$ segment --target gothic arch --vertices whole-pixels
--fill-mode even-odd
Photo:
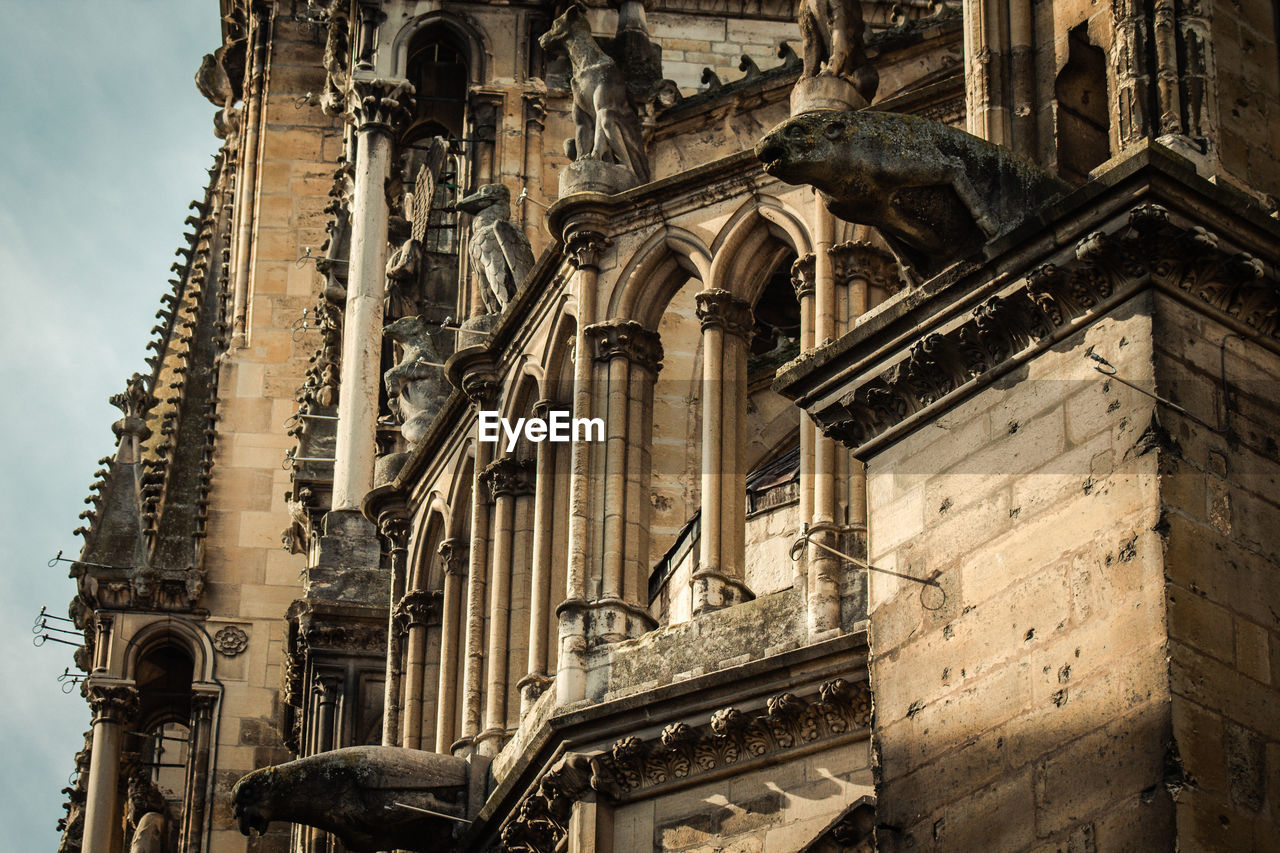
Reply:
[[[797,216],[773,197],[761,196],[743,203],[720,232],[714,244],[709,283],[709,287],[730,291],[736,296],[754,304],[770,273],[783,256],[793,251],[798,257],[812,250],[808,230]]]
[[[711,254],[702,240],[693,233],[681,228],[667,227],[660,230],[644,243],[619,275],[609,305],[608,318],[633,318],[649,329],[656,329],[669,301],[691,277],[706,282],[710,280]]]
[[[394,76],[407,77],[410,44],[419,32],[433,26],[439,27],[449,33],[464,47],[473,84],[486,82],[493,52],[486,33],[466,18],[444,11],[437,10],[413,17],[405,23],[392,41],[391,62]]]
[[[171,643],[178,646],[191,657],[193,666],[192,673],[193,684],[217,684],[214,674],[214,650],[208,634],[194,622],[182,616],[167,615],[163,618],[153,621],[133,633],[125,650],[123,678],[131,681],[136,679],[138,663],[149,651],[165,643]]]

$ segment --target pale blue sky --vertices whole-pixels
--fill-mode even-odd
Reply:
[[[72,662],[69,646],[32,647],[31,623],[42,605],[62,616],[75,589],[62,563],[51,569],[45,563],[60,549],[75,556],[82,540],[72,535],[99,458],[113,452],[111,424],[120,414],[105,402],[133,372],[145,370],[145,348],[191,200],[200,196],[218,141],[212,134],[213,107],[198,94],[191,80],[203,54],[214,50],[220,38],[217,0],[0,0],[0,122],[4,142],[0,165],[0,295],[4,299],[0,339],[0,483],[0,539],[5,545],[0,581],[0,749],[6,769],[0,776],[1,849],[28,851],[54,850],[66,782],[90,716],[78,694],[64,695],[55,677]]]

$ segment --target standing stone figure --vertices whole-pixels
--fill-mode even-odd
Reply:
[[[650,173],[642,142],[640,120],[628,97],[626,80],[616,62],[602,50],[593,37],[582,6],[572,5],[552,24],[551,28],[538,42],[545,51],[568,53],[572,69],[573,117],[576,129],[574,160],[591,159],[603,160],[608,155],[632,172],[641,183],[649,182]]]
[[[511,222],[510,193],[504,184],[486,184],[457,202],[456,209],[474,216],[468,251],[473,268],[481,279],[481,294],[489,314],[500,314],[527,277],[533,266],[534,260],[529,242],[521,230]]]
[[[401,434],[410,445],[417,444],[426,435],[434,418],[449,395],[450,387],[440,366],[443,359],[431,336],[431,328],[417,315],[398,319],[384,328],[384,335],[400,345],[402,354],[399,362],[384,373],[384,380],[391,408],[402,424]]]
[[[808,79],[820,76],[834,76],[850,82],[867,103],[871,101],[878,86],[878,72],[867,60],[864,40],[865,28],[860,0],[801,0],[798,12],[803,48],[803,71],[800,79]]]

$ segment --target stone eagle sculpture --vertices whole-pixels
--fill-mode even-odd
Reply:
[[[534,260],[529,242],[521,230],[510,221],[510,192],[502,183],[485,184],[455,204],[458,211],[473,214],[472,233],[468,246],[468,252],[473,268],[480,277],[482,297],[490,314],[501,313],[532,270]]]
[[[264,833],[273,819],[331,831],[352,853],[375,853],[382,850],[435,851],[451,849],[453,830],[465,816],[469,765],[464,758],[399,747],[362,746],[342,748],[255,771],[241,778],[232,791],[234,815],[242,834]]]
[[[417,444],[426,434],[434,418],[449,395],[451,388],[440,365],[444,361],[431,336],[431,328],[419,315],[398,319],[384,328],[384,335],[402,346],[402,355],[398,363],[384,373],[384,381],[392,409],[402,421],[401,433],[410,444]]]
[[[647,183],[651,177],[642,141],[640,119],[628,96],[626,78],[613,58],[606,54],[593,37],[583,8],[575,3],[553,22],[551,29],[539,39],[540,47],[551,53],[567,53],[572,69],[573,118],[575,126],[574,159],[592,158],[602,160],[609,155],[633,173],[640,183]]]
[[[915,116],[865,110],[812,112],[794,116],[771,130],[756,146],[755,153],[767,173],[789,184],[806,184],[816,187],[829,211],[847,221],[877,228],[904,265],[927,279],[953,262],[978,250],[984,243],[1013,229],[1051,198],[1067,190],[1067,184],[1006,149],[949,126]]]

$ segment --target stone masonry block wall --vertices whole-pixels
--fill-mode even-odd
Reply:
[[[871,563],[919,577],[936,577],[946,594],[879,574],[871,575],[871,667],[875,712],[873,735],[878,766],[878,842],[881,850],[1169,850],[1173,835],[1172,803],[1163,783],[1170,724],[1162,549],[1158,532],[1157,447],[1150,439],[1154,401],[1095,371],[1084,355],[1091,346],[1131,382],[1152,382],[1150,294],[1136,297],[950,411],[940,414],[868,461]]]
[[[290,602],[299,596],[302,558],[282,551],[280,535],[289,523],[285,493],[290,489],[289,474],[280,463],[293,441],[280,426],[297,408],[293,399],[317,342],[311,336],[295,335],[291,326],[314,301],[321,283],[313,265],[295,263],[308,245],[316,255],[324,238],[324,212],[341,143],[341,124],[299,99],[322,88],[321,48],[308,24],[279,19],[273,31],[262,130],[251,263],[247,347],[231,349],[221,368],[218,430],[206,558],[210,576],[205,596],[213,618],[237,619],[251,637],[247,651],[230,666],[220,657],[217,675],[226,688],[219,711],[209,852],[287,849],[288,827],[281,823],[265,837],[246,840],[235,827],[230,804],[230,789],[245,772],[292,758],[277,734],[286,622],[281,618]]]
[[[1252,341],[1233,336],[1222,343],[1229,330],[1181,303],[1162,297],[1157,310],[1156,365],[1159,390],[1204,423],[1170,412],[1161,415],[1167,431],[1161,475],[1173,701],[1173,729],[1181,770],[1176,804],[1179,840],[1190,850],[1272,850],[1280,837],[1280,605],[1280,487],[1280,456],[1276,435],[1280,356]],[[1230,433],[1218,433],[1208,428],[1227,426],[1222,390],[1223,374],[1231,391]]]
[[[1222,166],[1236,179],[1255,190],[1275,195],[1280,193],[1280,104],[1280,77],[1277,73],[1277,41],[1280,31],[1273,0],[1217,0],[1213,4],[1211,29],[1213,69],[1210,85],[1216,89],[1218,132],[1216,142]]]

